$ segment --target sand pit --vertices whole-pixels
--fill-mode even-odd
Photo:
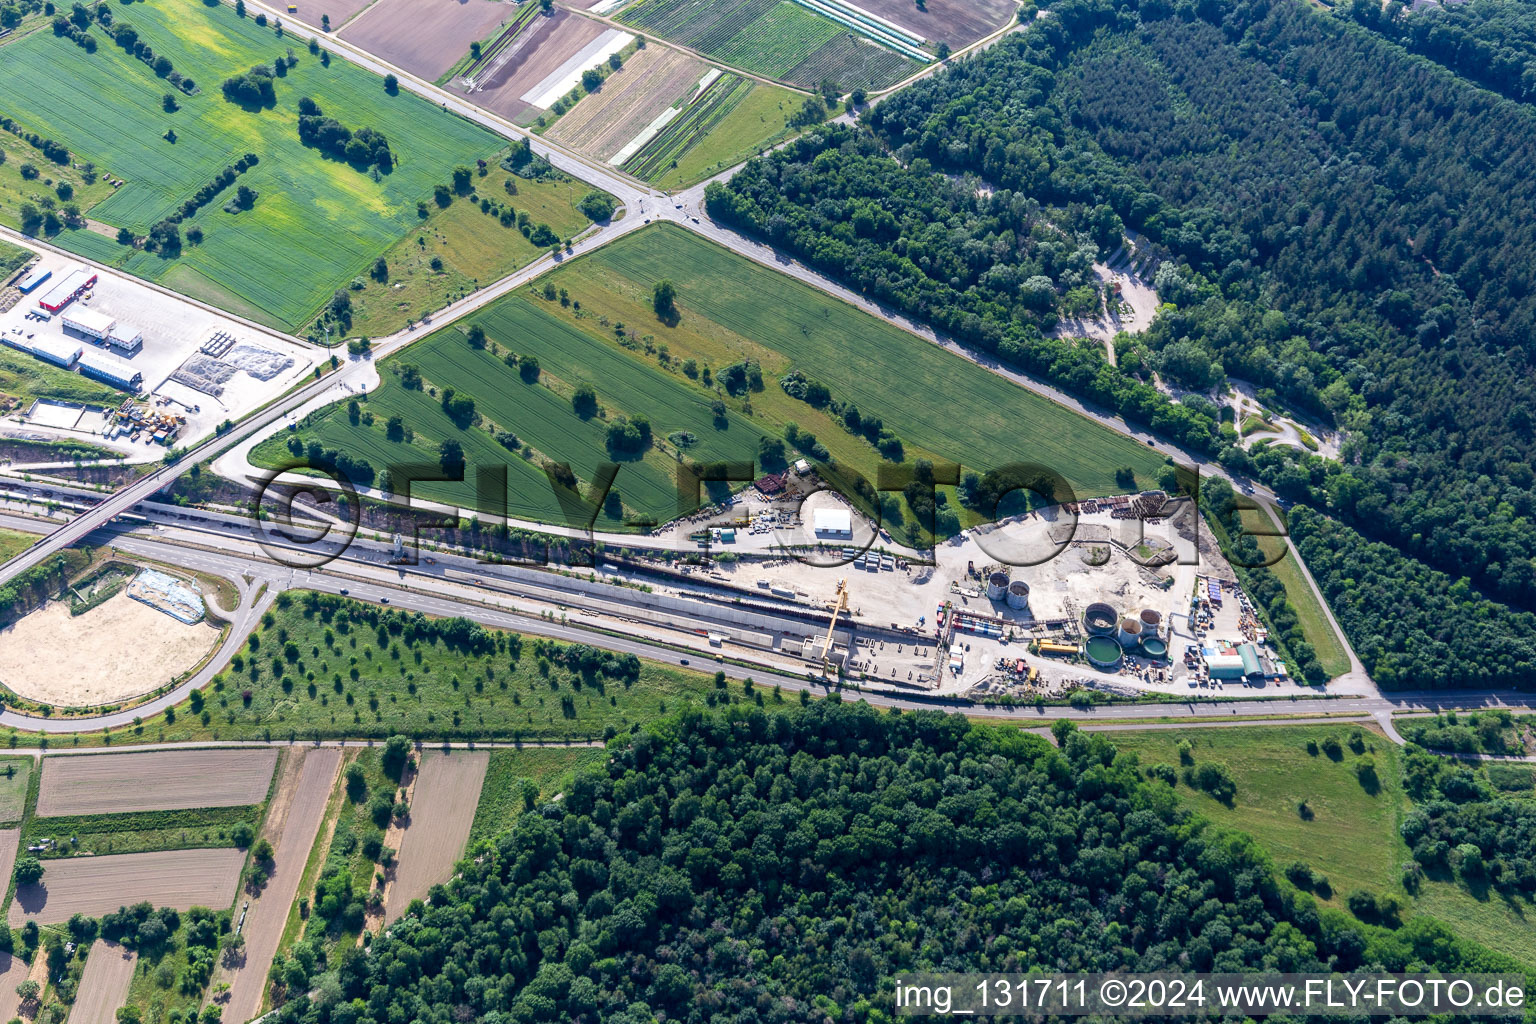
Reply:
[[[117,1010],[125,1004],[138,960],[137,953],[116,943],[98,939],[92,944],[72,1009],[68,1018],[68,1024],[115,1024]]]
[[[246,853],[232,848],[170,851],[111,856],[91,856],[48,860],[42,883],[18,886],[9,911],[9,922],[17,928],[29,919],[45,925],[64,922],[77,912],[93,918],[141,901],[185,911],[196,905],[221,909],[231,906]]]
[[[399,852],[399,868],[388,892],[385,919],[386,925],[401,917],[413,899],[425,898],[432,885],[447,881],[464,850],[474,818],[489,758],[488,752],[457,752],[450,754],[428,751],[421,753],[421,765],[411,798],[411,815]]]
[[[57,601],[27,615],[0,633],[0,682],[23,698],[62,707],[95,706],[123,701],[151,691],[192,667],[213,648],[220,631],[207,623],[187,624],[129,597],[124,591],[79,616],[71,615],[68,602]]]
[[[278,754],[275,748],[245,750],[198,750],[139,753],[52,756],[44,760],[36,811],[38,817],[250,805],[260,803],[266,797]]]

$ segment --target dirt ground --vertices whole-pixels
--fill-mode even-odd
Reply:
[[[244,928],[246,943],[244,964],[223,978],[231,983],[230,998],[223,1008],[223,1018],[232,1021],[248,1021],[259,1013],[266,985],[266,978],[294,900],[340,766],[342,751],[338,748],[305,749],[302,767],[288,794],[282,794],[273,804],[284,812],[280,833],[274,837],[274,865],[268,882],[259,896],[251,901]]]
[[[45,758],[36,811],[39,817],[68,815],[251,805],[265,800],[278,753],[275,749],[235,750],[170,751],[136,754],[65,755]]]
[[[124,591],[84,614],[72,616],[67,602],[56,600],[0,631],[0,682],[22,697],[60,707],[78,707],[115,703],[149,692],[193,666],[214,647],[220,632],[207,623],[187,624],[129,597]]]
[[[66,922],[76,912],[95,918],[126,905],[144,901],[185,911],[193,906],[226,907],[231,904],[245,856],[243,851],[231,848],[166,851],[112,856],[77,857],[47,861],[42,883],[18,887],[8,915],[12,925],[18,927],[30,919],[42,924]]]
[[[124,1005],[137,963],[137,954],[115,942],[97,939],[91,947],[73,1007],[68,1018],[68,1024],[115,1024],[117,1009]]]
[[[300,0],[297,13],[286,13],[286,5],[279,7],[283,18],[295,20],[315,28],[323,27],[323,16],[329,16],[331,29],[338,30],[350,19],[369,6],[374,0]]]
[[[386,897],[385,925],[401,917],[413,899],[424,898],[432,885],[447,881],[464,850],[477,807],[489,756],[487,752],[456,752],[424,751],[411,800],[411,814],[399,852],[399,865]]]
[[[471,42],[485,39],[497,25],[515,13],[515,5],[484,0],[379,0],[339,33],[340,37],[414,74],[431,80],[444,73],[469,51]]]
[[[680,97],[690,95],[698,81],[709,69],[709,65],[669,48],[652,46],[633,55],[621,70],[610,76],[599,91],[585,97],[549,130],[548,137],[582,151],[595,158],[606,160],[625,146]]]
[[[852,5],[926,38],[932,43],[948,42],[953,50],[967,45],[1001,27],[1016,15],[1017,5],[1013,0],[927,0],[921,10],[910,0],[848,0]]]
[[[27,962],[9,953],[0,953],[0,1017],[8,1021],[19,1017],[20,1000],[15,988],[28,977],[30,966]]]
[[[606,26],[593,20],[557,9],[553,15],[535,17],[533,25],[521,30],[521,34],[529,36],[515,55],[472,94],[456,82],[448,86],[452,91],[471,97],[477,104],[510,120],[528,120],[540,110],[523,101],[521,96],[557,69],[575,53],[606,30]]]

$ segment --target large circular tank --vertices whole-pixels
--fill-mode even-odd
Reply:
[[[1122,646],[1132,648],[1138,645],[1141,641],[1143,633],[1143,627],[1141,622],[1138,618],[1127,616],[1120,620],[1118,639]]]
[[[1084,612],[1084,624],[1087,631],[1090,635],[1111,635],[1115,630],[1117,614],[1111,606],[1102,602],[1096,602],[1087,606]]]
[[[996,570],[989,573],[987,577],[986,595],[990,600],[1004,601],[1010,580],[1007,572]]]
[[[1108,669],[1116,667],[1120,662],[1122,655],[1122,648],[1112,637],[1099,635],[1090,637],[1085,644],[1084,651],[1090,663],[1099,668]]]
[[[1160,660],[1166,657],[1168,649],[1167,643],[1160,638],[1153,636],[1143,638],[1141,645],[1141,651],[1147,657],[1154,660]]]
[[[1157,634],[1160,630],[1162,616],[1160,612],[1153,609],[1144,609],[1139,614],[1139,619],[1143,625],[1145,634]]]
[[[1008,606],[1015,609],[1025,609],[1028,605],[1030,590],[1029,586],[1024,580],[1014,580],[1009,585],[1007,592],[1006,601]]]

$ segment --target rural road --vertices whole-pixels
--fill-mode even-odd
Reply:
[[[1220,467],[1128,423],[1123,417],[1091,405],[1006,366],[989,355],[968,348],[901,313],[866,298],[777,249],[712,220],[702,208],[706,182],[667,198],[628,176],[532,134],[456,95],[410,74],[330,34],[295,23],[286,30],[301,39],[316,38],[377,74],[395,74],[403,86],[502,136],[529,140],[535,151],[563,171],[613,193],[625,205],[625,217],[577,240],[569,254],[544,257],[433,315],[445,324],[505,295],[567,259],[587,253],[654,220],[665,220],[696,232],[734,252],[857,307],[1109,429],[1142,441],[1158,453],[1231,481],[1239,490],[1272,502],[1275,496],[1261,485],[1232,476]],[[221,436],[210,438],[69,522],[0,567],[0,584],[41,563],[175,480],[186,467],[220,455],[280,427],[291,413],[324,396],[345,397],[347,385],[372,379],[376,372],[369,360],[382,359],[430,332],[405,330],[375,343],[371,357],[354,359],[332,374],[299,388],[246,419]],[[1351,688],[1376,689],[1342,630],[1333,625],[1350,658],[1352,669],[1345,680]],[[1327,610],[1327,603],[1309,572],[1305,575],[1318,602]],[[1287,535],[1287,552],[1301,564],[1299,553]]]

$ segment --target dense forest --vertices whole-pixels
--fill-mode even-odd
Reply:
[[[886,715],[829,701],[778,715],[756,709],[676,716],[613,745],[605,770],[579,776],[560,800],[528,811],[461,861],[460,873],[363,950],[348,946],[327,962],[323,949],[301,944],[278,975],[287,999],[271,1020],[341,1024],[478,1021],[730,1022],[886,1019],[894,974],[915,970],[1353,970],[1363,968],[1507,969],[1512,963],[1421,916],[1394,930],[1364,925],[1280,881],[1263,853],[1245,836],[1222,832],[1183,810],[1167,782],[1145,780],[1134,758],[1118,757],[1109,740],[1059,724],[1060,751],[1036,737],[936,713]]]
[[[1461,577],[1498,602],[1536,608],[1536,556],[1532,346],[1536,333],[1536,270],[1527,256],[1536,241],[1536,111],[1486,92],[1353,22],[1288,0],[1066,0],[1036,27],[886,99],[852,128],[829,128],[750,165],[708,196],[713,214],[773,239],[872,294],[1262,480],[1410,557],[1406,580],[1430,579],[1425,567]],[[1116,219],[1140,233],[1146,250],[1164,260],[1155,275],[1160,297],[1172,303],[1115,368],[1084,347],[1042,336],[1038,322],[998,295],[1004,283],[1043,266],[1002,210],[1032,211],[1032,201],[1103,252]],[[1235,375],[1349,431],[1339,462],[1287,448],[1245,453],[1203,401],[1175,404],[1145,383],[1150,369],[1192,389]],[[1391,636],[1392,601],[1362,610],[1370,634]],[[943,234],[964,270],[931,261],[924,241]],[[849,214],[878,201],[891,214],[862,234]],[[1470,651],[1465,676],[1476,682],[1485,655]],[[968,190],[936,185],[968,176],[985,183]]]
[[[1466,78],[1509,98],[1527,102],[1536,101],[1536,23],[1527,4],[1518,0],[1459,0],[1419,8],[1409,15],[1401,0],[1393,0],[1385,5],[1369,0],[1350,0],[1339,7],[1347,16]]]

